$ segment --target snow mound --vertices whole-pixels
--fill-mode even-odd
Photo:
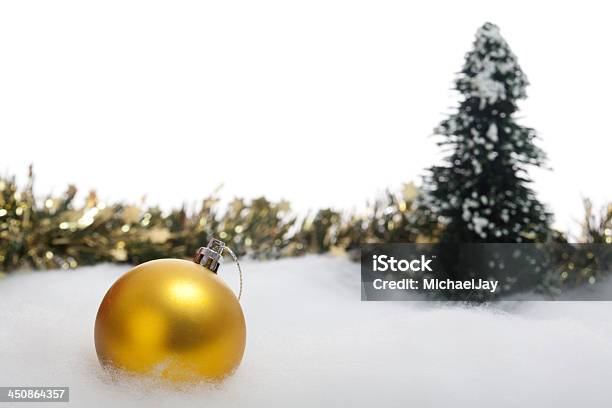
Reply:
[[[219,386],[202,385],[179,389],[142,379],[124,378],[117,382],[110,381],[98,364],[93,343],[93,325],[98,304],[113,281],[128,270],[128,266],[102,265],[69,271],[53,271],[16,274],[0,281],[0,386],[70,386],[71,406],[88,407],[152,406],[177,407],[306,407],[331,406],[432,407],[515,406],[608,407],[612,396],[609,380],[612,376],[612,304],[608,302],[507,302],[485,307],[468,307],[434,302],[361,302],[359,265],[339,258],[311,256],[267,262],[244,262],[246,277],[243,303],[248,329],[247,349],[242,365],[234,375]],[[221,273],[233,284],[238,280],[231,267],[226,265]]]

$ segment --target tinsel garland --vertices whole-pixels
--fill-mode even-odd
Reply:
[[[136,264],[152,259],[172,257],[191,258],[193,250],[213,236],[230,243],[237,253],[255,258],[275,258],[313,253],[347,254],[357,260],[360,244],[394,242],[436,242],[442,227],[419,213],[415,202],[420,192],[410,183],[399,193],[388,192],[368,206],[363,214],[322,209],[301,218],[292,211],[288,201],[272,202],[263,197],[250,200],[238,198],[223,206],[217,196],[205,197],[195,211],[187,211],[184,207],[165,212],[161,208],[101,202],[95,192],[91,192],[80,206],[75,202],[76,188],[70,185],[62,195],[36,199],[34,192],[34,176],[30,168],[27,183],[21,189],[13,177],[0,177],[0,274],[21,269],[71,268],[103,262],[122,262]],[[559,253],[561,267],[545,278],[553,286],[576,286],[597,279],[592,259],[578,250],[573,253]],[[580,242],[592,244],[612,244],[612,204],[597,214],[590,201],[585,200],[585,211]],[[557,242],[567,242],[563,235],[557,232],[552,239]]]
[[[364,242],[405,242],[426,241],[430,239],[420,234],[419,220],[413,213],[413,203],[419,191],[410,183],[401,193],[390,193],[371,204],[363,215],[351,214],[329,209],[323,209],[301,218],[292,211],[287,201],[273,202],[263,197],[250,200],[238,198],[223,206],[216,196],[205,197],[195,211],[187,211],[184,207],[165,212],[158,207],[139,206],[101,202],[95,192],[91,192],[81,205],[75,203],[76,187],[70,186],[60,196],[48,196],[39,201],[34,193],[34,177],[31,167],[26,185],[20,188],[14,177],[0,178],[0,273],[21,269],[71,268],[102,262],[123,262],[135,264],[153,259],[166,257],[189,258],[194,250],[214,236],[230,243],[237,254],[259,258],[275,258],[309,253],[340,252],[351,252]]]

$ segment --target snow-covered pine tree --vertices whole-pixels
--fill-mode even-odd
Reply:
[[[526,97],[525,89],[528,84],[527,78],[519,66],[516,58],[494,24],[486,23],[477,32],[473,50],[467,53],[465,63],[455,82],[456,88],[463,96],[457,112],[441,123],[435,133],[445,138],[438,144],[449,148],[450,154],[446,159],[444,165],[431,167],[425,179],[424,207],[444,229],[440,238],[442,242],[468,243],[473,242],[531,242],[544,240],[549,230],[550,215],[537,199],[533,190],[528,187],[530,180],[527,173],[528,165],[541,166],[546,158],[543,151],[534,145],[535,131],[518,124],[513,116],[517,109],[517,101]]]

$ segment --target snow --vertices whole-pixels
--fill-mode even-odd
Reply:
[[[469,54],[466,62],[468,75],[467,82],[467,92],[470,96],[478,98],[480,111],[500,101],[508,99],[516,99],[525,97],[525,87],[528,82],[518,65],[516,57],[512,52],[500,33],[498,27],[492,24],[485,24],[477,32],[474,50]],[[501,79],[496,77],[497,72],[505,78]]]
[[[480,206],[479,205],[478,201],[468,198],[467,198],[463,201],[462,206],[462,219],[467,222],[469,222],[472,218],[472,213],[471,209],[477,208]],[[476,192],[473,192],[472,196],[474,196]]]
[[[489,139],[494,142],[497,142],[498,140],[498,131],[497,126],[494,122],[490,124],[486,134]]]
[[[473,159],[472,160],[471,162],[474,169],[474,172],[477,176],[478,175],[482,173],[482,165],[477,160]]]
[[[486,232],[483,230],[489,225],[489,221],[486,218],[478,216],[474,216],[472,220],[472,224],[475,232],[480,236],[483,238],[486,238]]]
[[[508,223],[509,219],[510,219],[508,210],[507,209],[503,209],[500,216],[502,220],[506,223]]]
[[[488,55],[487,57],[475,65],[477,68],[477,73],[470,79],[472,88],[472,96],[478,97],[480,101],[479,108],[481,111],[488,105],[495,104],[497,101],[506,99],[506,88],[504,83],[494,79],[493,76],[496,70],[496,64],[492,61],[490,61]]]
[[[490,40],[497,43],[505,44],[505,40],[501,35],[498,27],[494,24],[489,23],[485,23],[484,25],[477,30],[477,36],[479,45],[482,46],[484,45],[485,41]]]
[[[124,265],[101,265],[74,270],[14,274],[0,281],[0,354],[0,385],[70,385],[71,406],[86,407],[193,407],[323,407],[327,406],[436,407],[494,406],[607,407],[612,396],[609,380],[612,376],[612,304],[608,302],[505,302],[489,306],[473,307],[431,302],[360,302],[359,265],[337,257],[311,256],[267,262],[243,262],[246,275],[243,304],[248,326],[248,342],[244,361],[237,373],[219,386],[196,385],[180,389],[145,379],[125,378],[115,383],[109,380],[96,360],[92,336],[94,318],[100,300],[113,281],[129,268]],[[220,272],[232,285],[238,282],[234,270],[226,264]],[[612,291],[612,283],[601,290]]]

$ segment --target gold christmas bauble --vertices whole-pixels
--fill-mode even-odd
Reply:
[[[244,352],[246,336],[245,319],[240,305],[232,290],[212,271],[199,263],[175,259],[162,259],[144,263],[134,268],[117,280],[107,292],[98,310],[95,325],[95,345],[98,357],[103,366],[121,369],[129,372],[156,376],[176,381],[220,380],[233,372],[240,363]]]

